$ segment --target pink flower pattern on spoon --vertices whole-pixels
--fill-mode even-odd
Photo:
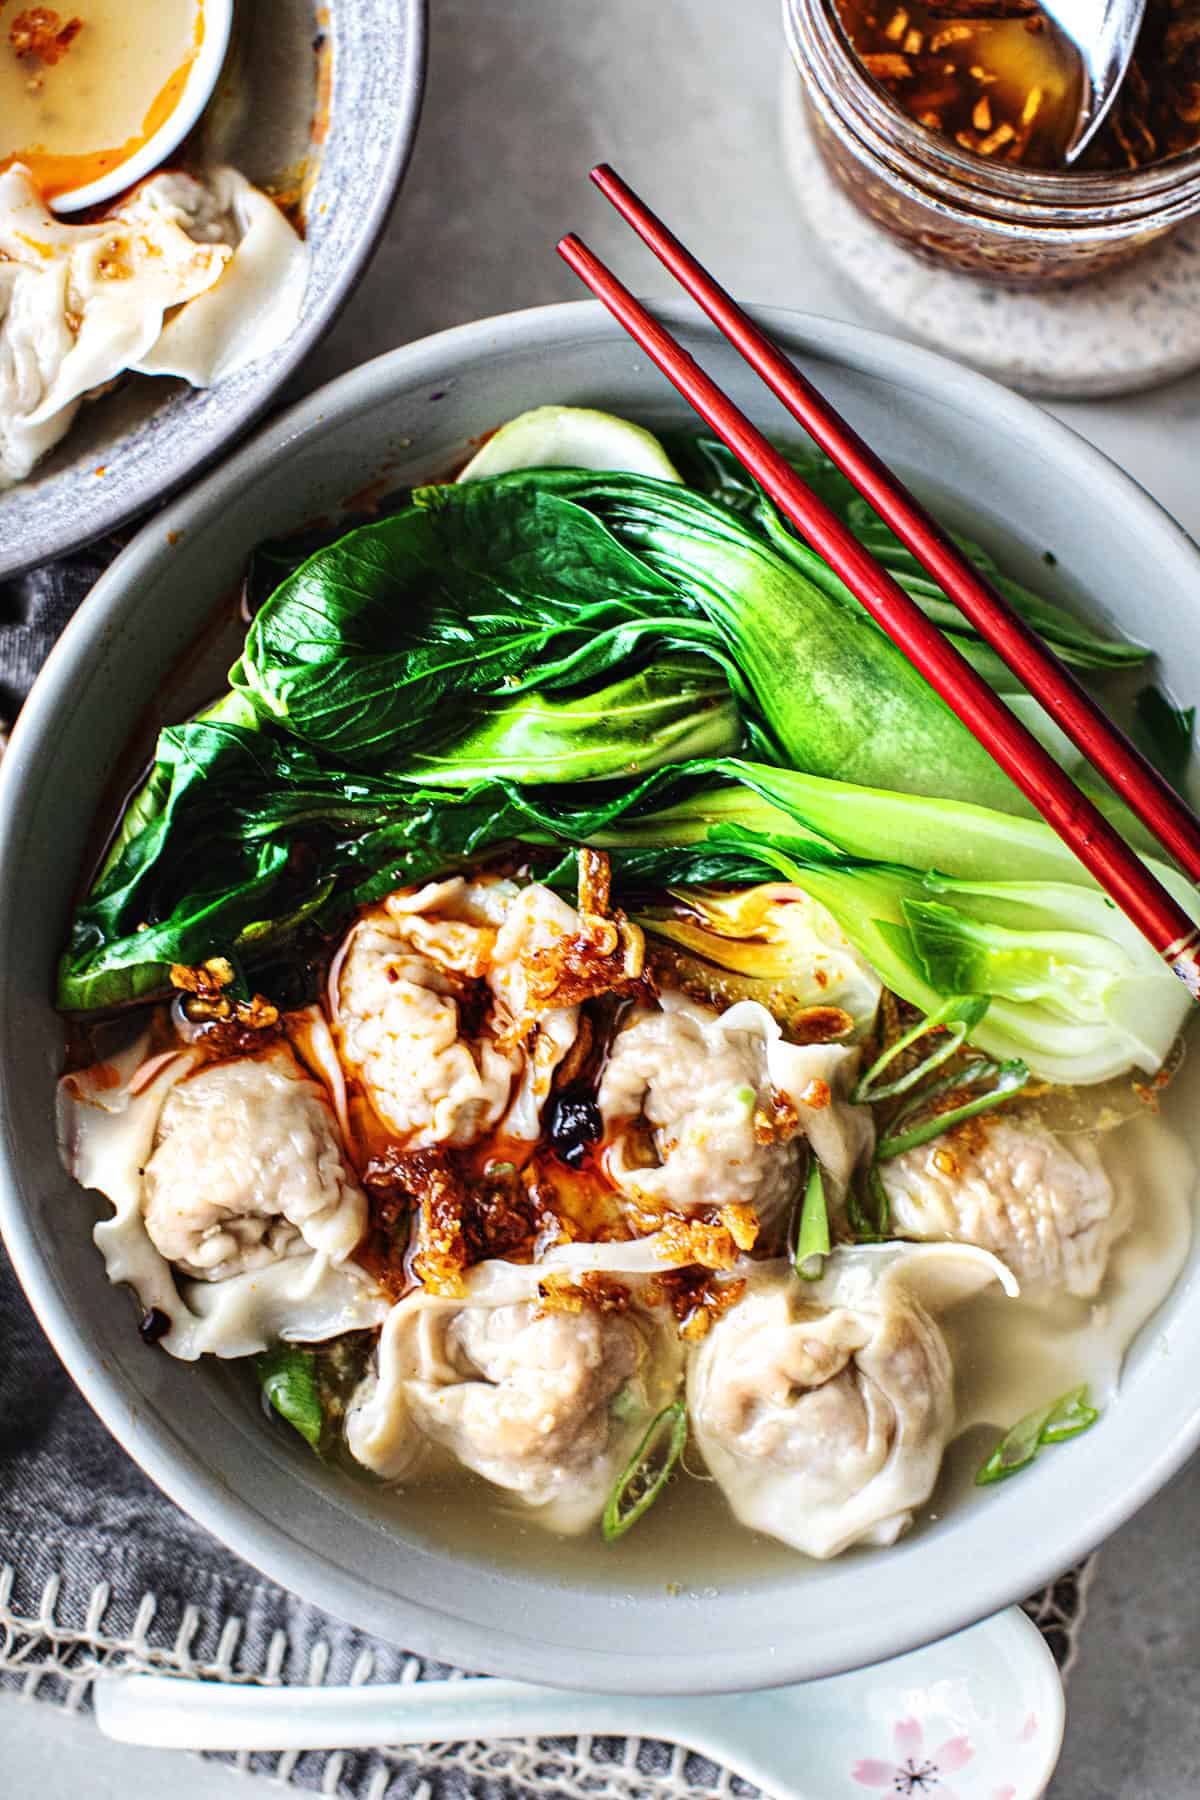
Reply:
[[[851,1772],[853,1778],[863,1786],[886,1790],[904,1800],[917,1800],[923,1796],[936,1796],[936,1800],[956,1800],[956,1794],[943,1778],[962,1769],[975,1754],[966,1736],[951,1737],[928,1754],[925,1749],[923,1728],[918,1720],[911,1718],[898,1721],[893,1730],[894,1761],[867,1758],[855,1764]]]

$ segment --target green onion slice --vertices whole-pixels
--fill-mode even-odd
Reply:
[[[1043,1444],[1051,1444],[1067,1440],[1078,1435],[1092,1426],[1100,1416],[1099,1410],[1089,1403],[1087,1383],[1065,1394],[1054,1406],[1043,1430],[1041,1440]]]
[[[659,1497],[683,1451],[689,1433],[686,1403],[680,1398],[661,1411],[651,1422],[629,1462],[612,1489],[603,1513],[602,1529],[606,1542],[615,1542],[638,1522]]]
[[[804,1280],[819,1280],[823,1267],[823,1258],[829,1254],[831,1247],[827,1204],[823,1176],[820,1164],[814,1156],[811,1161],[802,1203],[794,1256],[795,1272]]]
[[[866,1184],[875,1213],[872,1217],[853,1183],[847,1191],[845,1203],[847,1222],[854,1240],[859,1243],[881,1243],[889,1240],[890,1201],[876,1165],[873,1161],[866,1171]]]
[[[1048,1405],[1021,1418],[1000,1441],[976,1474],[975,1484],[982,1486],[1006,1479],[1031,1463],[1045,1445],[1066,1441],[1088,1429],[1099,1417],[1099,1411],[1089,1403],[1087,1384],[1082,1384]]]
[[[1020,1059],[1011,1059],[1000,1063],[978,1058],[961,1070],[932,1083],[903,1107],[892,1121],[888,1133],[876,1144],[875,1163],[889,1160],[940,1136],[957,1123],[997,1106],[1025,1089],[1032,1079],[1027,1065]],[[900,1128],[919,1110],[945,1092],[977,1086],[990,1080],[994,1085],[985,1093],[952,1109],[932,1116],[906,1131]]]
[[[319,1449],[324,1420],[316,1373],[316,1359],[312,1352],[282,1343],[255,1359],[255,1368],[263,1394],[275,1411],[297,1430],[313,1449]]]
[[[859,1080],[850,1097],[855,1104],[869,1104],[908,1092],[948,1059],[961,1047],[971,1029],[978,1025],[988,1010],[988,996],[958,996],[951,998],[887,1047]],[[894,1060],[928,1033],[942,1030],[944,1034],[930,1053],[911,1070],[887,1083],[880,1080]]]
[[[872,1162],[866,1173],[866,1182],[875,1211],[873,1219],[869,1214],[854,1184],[848,1189],[845,1201],[846,1217],[853,1239],[859,1243],[878,1243],[887,1241],[890,1216],[890,1203],[876,1164]]]

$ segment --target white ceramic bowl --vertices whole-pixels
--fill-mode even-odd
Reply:
[[[387,1526],[375,1492],[317,1464],[298,1439],[268,1428],[251,1393],[218,1367],[181,1365],[139,1342],[129,1296],[109,1288],[88,1232],[100,1203],[75,1189],[57,1164],[51,1106],[62,1038],[50,1001],[54,964],[95,809],[124,741],[164,672],[235,583],[254,542],[336,510],[384,471],[395,485],[445,470],[471,439],[539,400],[606,406],[656,424],[685,422],[680,402],[598,306],[581,303],[481,321],[396,351],[351,373],[295,408],[147,526],[104,577],[66,632],[31,695],[0,773],[0,1218],[18,1272],[46,1330],[87,1398],[131,1454],[189,1512],[272,1577],[372,1632],[469,1667],[566,1685],[658,1692],[763,1686],[863,1666],[949,1632],[1032,1591],[1102,1539],[1170,1476],[1200,1438],[1200,1314],[1194,1254],[1173,1294],[1132,1350],[1121,1396],[1094,1430],[1002,1487],[974,1491],[887,1552],[861,1552],[818,1567],[784,1555],[735,1571],[679,1546],[694,1572],[675,1593],[672,1542],[651,1562],[614,1550],[610,1581],[568,1555],[556,1572],[532,1572],[507,1556],[447,1551],[395,1511]],[[1177,647],[1169,673],[1176,699],[1200,699],[1200,647],[1182,622],[1200,586],[1200,556],[1185,535],[1117,468],[1030,404],[932,354],[854,328],[781,312],[762,316],[885,457],[908,474],[952,526],[967,523],[1020,574],[1145,639]],[[785,419],[726,347],[684,307],[659,309],[729,390],[771,431]]]
[[[205,0],[203,13],[204,35],[189,70],[179,100],[163,123],[132,156],[115,166],[107,175],[55,197],[52,211],[68,215],[108,201],[160,166],[183,141],[207,106],[224,62],[233,26],[234,0]]]

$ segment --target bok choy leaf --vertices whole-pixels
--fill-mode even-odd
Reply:
[[[959,648],[995,685],[1008,690],[1015,680],[984,644],[964,616],[931,579],[906,547],[827,457],[813,447],[778,445],[808,485],[849,525],[860,542],[888,568],[931,620],[952,633]],[[860,604],[823,560],[797,537],[736,458],[719,440],[702,434],[668,435],[667,448],[691,487],[736,511],[827,592],[855,609]],[[952,534],[961,550],[1065,662],[1080,670],[1102,670],[1136,666],[1146,661],[1151,653],[1142,646],[1105,636],[1001,572],[988,551],[962,534]]]
[[[74,918],[59,973],[59,1005],[67,1010],[98,1010],[130,1003],[165,989],[171,963],[196,964],[215,954],[230,954],[252,966],[311,929],[329,930],[354,908],[378,900],[395,888],[450,871],[506,843],[577,844],[604,828],[663,779],[654,775],[615,790],[602,784],[572,800],[498,779],[458,789],[419,786],[406,775],[365,774],[320,760],[308,747],[275,730],[205,716],[161,733],[156,764],[138,800],[140,829],[121,837]]]
[[[480,701],[470,710],[466,726],[433,748],[414,747],[400,772],[423,784],[461,788],[495,777],[531,784],[560,784],[623,779],[636,772],[648,773],[668,764],[736,752],[753,732],[744,727],[726,678],[714,664],[699,656],[676,654],[582,692],[565,695],[540,691]]]
[[[256,613],[230,682],[259,715],[326,754],[358,767],[381,766],[428,737],[445,734],[448,719],[465,700],[593,683],[657,649],[695,642],[728,663],[718,634],[697,612],[693,618],[674,585],[624,548],[592,516],[548,493],[508,491],[500,481],[435,490],[455,497],[453,506],[411,508],[359,529],[317,552],[286,578]]]
[[[493,490],[560,501],[591,514],[655,575],[674,584],[681,609],[706,618],[723,639],[728,660],[741,674],[743,699],[755,706],[782,752],[779,760],[808,773],[871,787],[973,802],[1027,817],[1033,810],[988,753],[862,608],[834,589],[829,569],[788,535],[788,554],[738,514],[681,486],[632,476],[561,470],[537,470],[496,479]],[[1062,759],[1063,733],[1032,701],[1021,715],[1052,755]],[[415,501],[449,515],[476,488],[416,490]],[[1129,815],[1119,808],[1114,815],[1127,827]]]

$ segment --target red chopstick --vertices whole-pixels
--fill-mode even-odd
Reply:
[[[990,754],[1186,985],[1193,999],[1200,1001],[1200,930],[1096,808],[901,587],[697,363],[573,233],[559,241],[559,253],[749,471]]]
[[[592,180],[870,505],[891,528],[1006,665],[1038,699],[1072,741],[1194,882],[1200,880],[1200,819],[1120,729],[1100,713],[1078,680],[969,560],[924,507],[782,351],[755,323],[609,165],[600,164],[590,172]]]

